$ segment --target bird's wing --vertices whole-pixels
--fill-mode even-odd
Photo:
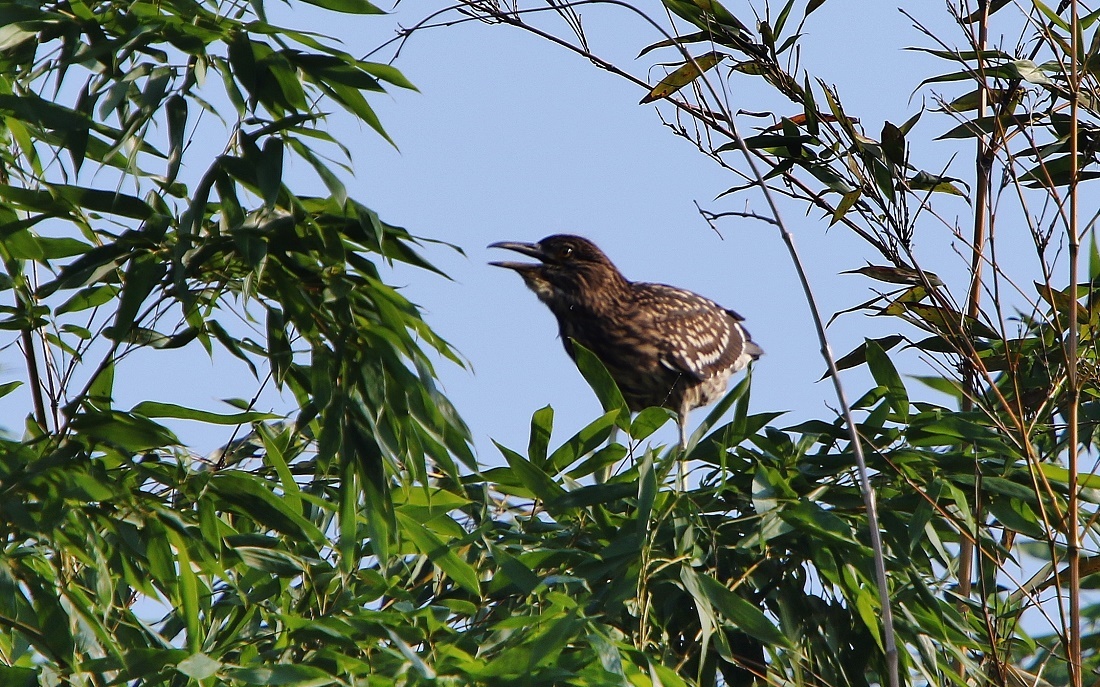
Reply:
[[[661,354],[661,364],[670,369],[681,372],[701,381],[718,372],[741,369],[761,352],[738,322],[739,317],[706,298],[685,290],[660,284],[638,284],[635,291],[641,311],[652,313],[647,325],[655,330],[664,344]]]

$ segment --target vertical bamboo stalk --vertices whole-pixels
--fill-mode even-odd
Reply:
[[[39,372],[33,337],[30,329],[26,329],[21,332],[21,341],[28,369],[29,383],[34,410],[35,421],[45,432],[48,428],[45,407],[42,391],[42,380]]]
[[[1079,687],[1082,683],[1080,593],[1080,539],[1078,519],[1078,410],[1080,399],[1078,371],[1078,346],[1079,342],[1077,285],[1078,281],[1078,259],[1080,240],[1078,229],[1078,97],[1080,87],[1078,55],[1080,51],[1078,5],[1077,0],[1072,0],[1070,4],[1071,19],[1070,26],[1070,123],[1069,142],[1070,146],[1069,227],[1069,285],[1070,291],[1066,358],[1069,399],[1068,420],[1068,459],[1069,481],[1068,509],[1066,526],[1069,587],[1070,625],[1068,632],[1068,657],[1071,687]]]
[[[978,136],[976,146],[976,169],[973,232],[972,240],[971,279],[967,301],[966,315],[969,321],[973,321],[979,313],[982,288],[983,257],[986,240],[986,226],[993,144]],[[965,599],[971,595],[972,585],[974,542],[963,537],[960,547],[959,572],[959,595]],[[981,18],[978,25],[977,49],[979,54],[985,50],[988,27],[988,1],[982,0],[980,4]],[[988,116],[988,92],[983,74],[979,89],[978,117]],[[972,393],[975,382],[974,370],[970,364],[964,362],[964,388]],[[961,407],[964,412],[974,409],[970,394],[962,396]],[[960,676],[965,672],[960,661]],[[979,59],[979,70],[982,71],[982,63]],[[967,606],[963,602],[962,607],[964,611]]]
[[[972,241],[971,276],[966,309],[967,321],[974,321],[979,314],[982,289],[983,256],[987,237],[987,208],[989,197],[993,142],[978,136],[976,141],[974,218]],[[966,614],[969,607],[966,601],[972,593],[975,543],[979,538],[976,530],[973,539],[962,537],[960,543],[958,586],[961,613]],[[972,394],[975,386],[975,372],[969,361],[964,359],[963,382],[965,391],[959,407],[964,413],[973,410]],[[985,50],[988,32],[988,0],[980,0],[979,7],[981,17],[978,23],[977,51],[980,56]],[[982,76],[978,91],[979,97],[978,114],[979,118],[988,116],[988,91],[984,75],[983,62],[979,57],[978,64],[979,72]],[[959,676],[965,678],[966,670],[964,662],[960,660],[956,665]],[[975,480],[975,489],[980,488],[980,482]],[[965,322],[960,324],[961,330],[965,332]],[[995,129],[989,136],[996,136]]]

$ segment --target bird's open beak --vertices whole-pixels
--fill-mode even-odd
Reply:
[[[546,254],[537,243],[533,244],[518,242],[504,241],[490,244],[488,248],[500,248],[514,251],[533,258],[543,262],[546,262]],[[519,271],[529,270],[540,266],[537,264],[507,261],[489,262],[490,266],[491,265]]]

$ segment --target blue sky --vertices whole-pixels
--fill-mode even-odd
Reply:
[[[767,210],[758,193],[743,193],[717,202],[714,198],[738,180],[663,126],[652,105],[637,105],[644,91],[557,46],[512,28],[474,23],[414,35],[395,62],[421,91],[373,101],[400,151],[387,147],[366,131],[352,141],[357,153],[354,191],[383,216],[416,232],[462,245],[466,258],[433,248],[429,253],[456,281],[400,272],[395,277],[410,298],[424,307],[427,319],[471,361],[472,373],[444,365],[440,370],[446,389],[473,430],[483,460],[496,461],[489,437],[515,447],[525,446],[530,414],[547,403],[556,409],[559,441],[598,415],[599,405],[561,348],[553,318],[513,274],[485,265],[501,255],[484,247],[496,240],[535,240],[555,232],[580,233],[596,241],[630,279],[670,283],[697,291],[741,313],[754,337],[767,352],[754,369],[753,411],[790,410],[779,426],[813,417],[830,417],[835,403],[830,383],[817,381],[825,367],[791,262],[775,229],[749,220],[726,221],[720,238],[699,218],[693,202],[713,210]],[[910,102],[911,91],[934,63],[926,57],[900,48],[921,41],[904,16],[887,4],[832,1],[825,4],[808,23],[803,66],[839,87],[847,106],[875,136],[886,118],[899,124],[918,110],[919,96]],[[870,298],[866,280],[837,273],[862,266],[870,255],[858,239],[789,204],[784,207],[826,315]],[[619,8],[581,8],[592,50],[644,77],[653,58],[633,59],[640,49],[661,37]],[[833,349],[841,356],[866,337],[891,333],[897,325],[852,314],[831,327]],[[748,76],[731,81],[733,107],[761,111],[766,93]],[[393,17],[366,20],[383,35],[388,21],[408,26],[427,13],[423,4],[402,3]],[[843,376],[852,394],[864,392],[870,379],[859,369]],[[752,16],[740,3],[728,5],[744,19]],[[673,442],[676,434],[670,426],[656,440]],[[769,100],[787,115],[794,106]]]

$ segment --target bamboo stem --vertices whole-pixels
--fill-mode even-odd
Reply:
[[[987,234],[986,213],[989,197],[993,142],[987,143],[981,135],[976,140],[974,217],[973,226],[971,269],[971,280],[967,300],[966,315],[969,321],[975,321],[979,313],[982,288],[983,259]],[[975,531],[972,538],[961,538],[958,573],[959,609],[962,614],[967,614],[969,607],[967,601],[972,594],[974,561],[974,543],[980,535]],[[965,412],[973,410],[973,397],[976,381],[974,368],[968,357],[963,359],[963,384],[967,392],[961,400],[960,409]],[[988,0],[980,0],[981,18],[978,23],[977,52],[982,55],[986,46],[988,31]],[[978,90],[979,94],[978,117],[987,117],[989,102],[983,62],[979,60],[978,68],[981,79]],[[961,660],[956,663],[957,674],[965,680],[966,674],[965,663]],[[978,464],[975,457],[975,489],[981,488],[978,478]],[[980,502],[980,495],[975,493],[975,508]],[[978,517],[975,511],[975,520],[977,525]],[[997,135],[995,129],[990,136]]]
[[[1078,229],[1078,126],[1079,122],[1078,97],[1080,86],[1078,56],[1080,31],[1077,0],[1072,0],[1070,4],[1071,19],[1070,40],[1071,49],[1069,82],[1070,88],[1070,138],[1069,237],[1069,287],[1070,291],[1066,358],[1069,399],[1068,420],[1068,469],[1069,473],[1067,518],[1066,522],[1069,581],[1070,626],[1068,630],[1068,658],[1071,687],[1082,686],[1080,570],[1080,535],[1078,523],[1078,484],[1079,468],[1078,464],[1080,388],[1078,374],[1078,348],[1079,340],[1077,284],[1078,280],[1078,259],[1080,240]]]
[[[863,497],[868,516],[868,524],[882,614],[887,675],[890,687],[900,687],[899,666],[891,602],[885,568],[884,548],[882,542],[875,494],[871,485],[860,438],[827,336],[824,321],[802,260],[795,244],[793,235],[787,227],[766,182],[739,132],[735,121],[731,116],[728,121],[734,134],[734,138],[763,194],[794,265],[809,309],[813,320],[820,345],[820,351],[827,364],[844,421],[847,426]]]
[[[48,430],[46,414],[41,382],[32,334],[30,329],[24,329],[21,333],[21,339],[28,370],[29,383],[34,409],[34,416],[36,422],[44,432]]]

